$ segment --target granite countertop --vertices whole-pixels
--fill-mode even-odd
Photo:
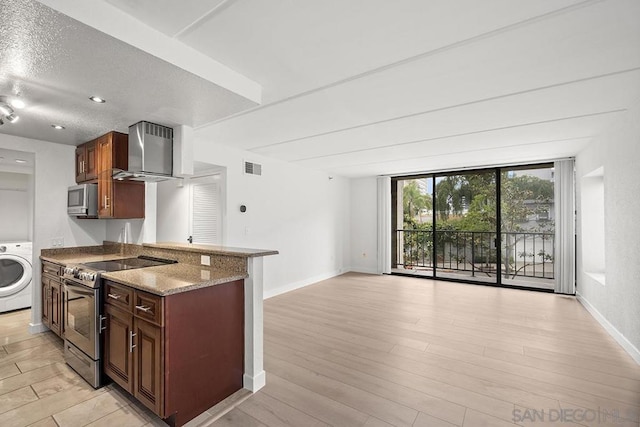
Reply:
[[[223,270],[202,266],[177,263],[159,266],[128,270],[117,271],[103,274],[103,278],[127,285],[137,289],[161,296],[165,296],[229,282],[248,278],[247,274],[232,273]]]
[[[276,255],[279,253],[277,250],[259,249],[239,248],[215,245],[187,244],[172,242],[162,242],[158,243],[145,243],[141,246],[151,248],[177,250],[189,252],[206,252],[215,254],[251,258],[272,255]]]
[[[104,254],[85,254],[75,252],[77,253],[62,254],[58,254],[50,256],[39,256],[42,260],[59,264],[80,264],[89,262],[104,261],[129,258],[131,256],[124,256],[118,253]]]

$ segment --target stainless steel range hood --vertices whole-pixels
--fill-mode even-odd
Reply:
[[[141,121],[129,127],[128,146],[128,171],[113,169],[113,178],[119,180],[129,180],[155,182],[171,179],[181,179],[172,175],[173,161],[173,129],[145,121]]]

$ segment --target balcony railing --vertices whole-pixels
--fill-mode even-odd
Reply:
[[[471,276],[481,275],[492,277],[500,271],[504,278],[513,279],[520,277],[527,277],[543,279],[554,279],[554,233],[534,232],[501,232],[501,262],[497,261],[496,233],[480,231],[435,231],[435,242],[433,230],[396,230],[396,266],[400,268],[429,270],[435,268],[442,271],[461,272],[469,272]]]

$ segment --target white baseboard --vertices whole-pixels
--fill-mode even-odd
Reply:
[[[352,267],[347,271],[351,272],[367,274],[373,274],[377,275],[379,274],[376,268],[362,267]]]
[[[346,271],[339,270],[319,275],[306,279],[296,282],[291,283],[277,288],[272,290],[265,290],[263,293],[263,298],[266,299],[288,292],[325,280],[335,277],[344,273]]]
[[[243,388],[255,393],[256,392],[265,386],[266,382],[266,374],[264,370],[252,377],[246,374],[243,375]]]
[[[629,354],[640,366],[640,350],[637,348],[622,334],[592,305],[583,297],[578,293],[576,291],[576,298],[585,308],[603,327]]]
[[[41,323],[37,323],[37,324],[30,323],[29,326],[29,333],[34,334],[36,334],[44,332],[50,330],[45,325]]]

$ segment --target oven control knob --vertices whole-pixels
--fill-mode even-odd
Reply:
[[[65,267],[64,269],[64,273],[65,275],[69,275],[73,276],[75,272],[76,269],[72,267]]]
[[[87,280],[91,281],[95,281],[96,275],[96,273],[87,273]]]

